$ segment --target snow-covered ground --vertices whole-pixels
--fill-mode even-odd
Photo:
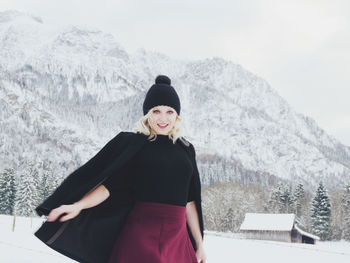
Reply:
[[[339,242],[319,242],[315,245],[305,244],[299,244],[257,240],[248,240],[241,238],[238,234],[221,233],[210,231],[205,231],[205,239],[204,246],[207,256],[207,263],[232,262],[267,262],[271,263],[318,262],[346,263],[350,262],[350,242],[341,241]],[[12,232],[13,217],[10,216],[0,215],[0,263],[39,263],[43,262],[58,263],[64,263],[75,262],[51,249],[36,238],[33,234],[44,219],[34,218],[31,222],[30,218],[17,217],[15,231]]]
[[[23,217],[16,217],[15,227],[15,231],[12,233],[13,220],[13,216],[0,215],[0,263],[39,263],[43,262],[60,263],[76,262],[64,256],[47,246],[37,238],[33,234],[40,226],[44,219],[38,218],[36,217],[32,219]]]

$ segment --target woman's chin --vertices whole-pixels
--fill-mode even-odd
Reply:
[[[156,133],[163,135],[168,135],[168,132],[160,131],[159,131]]]
[[[156,130],[157,134],[167,135],[169,132],[169,130],[168,129],[164,130],[158,130],[160,129]]]

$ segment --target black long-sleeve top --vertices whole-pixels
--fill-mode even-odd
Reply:
[[[130,160],[126,164],[121,170],[122,176],[109,177],[102,183],[113,196],[113,191],[118,191],[118,186],[121,184],[121,180],[126,180],[132,188],[136,200],[142,201],[155,202],[184,206],[189,202],[195,200],[194,191],[193,168],[190,159],[178,140],[173,144],[172,140],[166,135],[158,135],[155,141],[148,141],[142,149]]]

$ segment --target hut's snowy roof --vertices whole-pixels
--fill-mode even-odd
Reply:
[[[294,222],[295,218],[295,214],[275,214],[253,213],[246,213],[245,218],[242,224],[241,225],[240,230],[263,230],[286,231],[290,231],[293,227]]]
[[[307,232],[303,230],[299,227],[297,226],[299,225],[295,225],[296,230],[299,231],[300,234],[304,235],[317,240],[320,240],[320,237],[317,236]]]

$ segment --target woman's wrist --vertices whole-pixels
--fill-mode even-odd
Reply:
[[[197,242],[196,243],[197,248],[203,246],[203,242],[201,241]]]
[[[83,210],[85,208],[82,202],[80,201],[76,202],[72,205],[75,205],[79,210]]]

